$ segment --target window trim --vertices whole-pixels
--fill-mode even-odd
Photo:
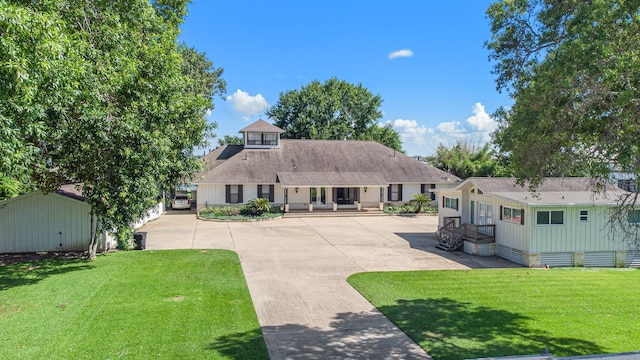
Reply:
[[[578,212],[579,218],[579,222],[589,222],[589,211],[587,210],[579,210],[579,214]]]
[[[243,202],[243,185],[241,184],[229,184],[225,185],[225,203],[234,204],[242,204]],[[232,186],[236,187],[237,190],[237,202],[232,202],[231,196],[236,194],[231,192],[231,188]]]
[[[563,210],[536,210],[536,226],[564,226],[565,224],[564,215],[565,211]],[[548,219],[549,223],[540,223],[539,220],[539,213],[548,213]],[[562,215],[562,222],[560,223],[554,223],[553,220],[553,214],[551,213],[561,213]]]
[[[525,210],[523,208],[519,208],[508,206],[502,206],[501,204],[500,209],[500,220],[506,222],[516,224],[524,225],[525,214]],[[511,219],[515,216],[511,215],[507,218],[505,215],[505,211],[508,209],[511,210],[509,214],[513,214],[513,210],[517,210],[520,211],[520,220],[518,221],[514,221]]]
[[[458,211],[459,209],[459,201],[457,197],[453,197],[443,196],[443,208],[453,209],[454,210]],[[455,202],[455,205],[452,204]]]
[[[391,202],[401,202],[402,200],[402,195],[403,189],[402,184],[390,184],[388,188],[388,201]],[[393,189],[394,185],[396,187],[397,191],[394,192]],[[398,195],[394,198],[393,196],[394,194]]]

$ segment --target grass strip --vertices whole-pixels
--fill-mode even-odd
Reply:
[[[377,272],[355,274],[348,279],[349,283],[437,360],[534,354],[539,354],[545,346],[556,356],[566,356],[634,351],[640,350],[640,286],[640,271],[632,269],[511,269],[455,271]]]
[[[0,267],[0,354],[11,354],[12,359],[124,358],[137,359],[157,358],[180,359],[236,359],[240,358],[269,359],[268,354],[237,255],[233,252],[221,250],[177,250],[173,251],[134,251],[105,254],[90,262],[82,259],[48,259]]]

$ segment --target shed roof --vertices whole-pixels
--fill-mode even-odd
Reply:
[[[231,149],[227,146],[219,149],[201,158],[204,162],[202,171],[195,175],[194,183],[211,183],[226,184],[247,183],[264,184],[280,182],[285,186],[380,186],[395,183],[425,183],[454,184],[462,180],[450,174],[373,141],[349,140],[303,140],[281,139],[280,148],[264,149],[242,149],[241,145]]]
[[[535,191],[531,191],[528,182],[524,186],[518,185],[515,178],[490,178],[470,178],[458,185],[456,189],[466,188],[472,185],[480,189],[483,193],[530,206],[545,206],[594,205],[598,204],[603,205],[616,204],[619,198],[628,192],[606,183],[603,191],[596,191],[596,180],[589,178],[578,177],[564,178],[559,177],[545,178]]]

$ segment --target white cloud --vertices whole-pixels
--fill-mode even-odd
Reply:
[[[401,137],[403,147],[409,155],[421,155],[425,154],[425,148],[428,147],[429,135],[434,133],[434,129],[418,124],[416,120],[397,119],[392,121],[388,120],[386,123],[392,124],[393,128],[398,132]],[[384,125],[383,123],[378,125]]]
[[[388,59],[393,59],[401,57],[411,57],[413,56],[413,52],[411,50],[407,49],[403,49],[401,50],[395,51],[391,53],[388,55]]]
[[[261,94],[257,94],[256,96],[250,96],[247,92],[243,92],[242,90],[238,89],[234,94],[227,97],[227,98],[231,103],[233,107],[237,112],[246,116],[255,114],[259,114],[266,110],[269,105]]]
[[[473,116],[469,117],[466,121],[472,128],[474,132],[478,134],[483,142],[487,142],[490,141],[490,134],[496,130],[498,124],[495,120],[490,117],[490,115],[485,112],[485,107],[481,103],[477,103],[472,107]]]
[[[207,117],[211,116],[212,112],[212,111],[211,109],[207,109],[206,111],[206,115]]]
[[[460,134],[464,134],[467,130],[461,127],[460,126],[461,122],[457,121],[451,121],[449,122],[443,122],[439,124],[438,123],[437,129],[438,131],[447,135],[456,136]]]
[[[470,141],[480,146],[491,140],[490,135],[497,127],[497,122],[486,113],[484,105],[478,102],[472,108],[472,115],[467,118],[464,122],[456,120],[441,122],[433,128],[421,124],[416,120],[399,119],[393,120],[388,120],[384,123],[378,123],[379,127],[390,123],[401,136],[402,144],[408,155],[416,155],[427,156],[434,155],[438,145],[442,144],[447,147],[451,147],[458,141]]]

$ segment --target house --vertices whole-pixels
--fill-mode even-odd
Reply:
[[[527,186],[516,185],[514,178],[469,178],[454,188],[440,191],[438,197],[440,202],[438,235],[443,249],[463,247],[464,252],[477,255],[496,255],[529,267],[549,266],[624,267],[638,260],[638,253],[629,250],[623,240],[613,240],[607,222],[606,210],[616,205],[616,200],[623,190],[608,186],[605,192],[596,193],[592,191],[594,183],[588,178],[546,178],[534,194]]]
[[[46,194],[39,190],[0,202],[0,253],[45,252],[87,251],[91,236],[91,227],[90,206],[82,195],[80,186],[71,184],[63,186],[55,192]],[[99,235],[98,251],[105,251],[116,247],[116,239],[106,232]],[[155,208],[150,210],[148,214],[132,226],[135,228],[160,215],[164,211],[161,203]]]
[[[372,208],[381,209],[383,203],[406,203],[417,193],[430,193],[435,202],[435,190],[455,186],[461,179],[373,141],[345,140],[296,140],[279,138],[283,130],[263,120],[259,120],[238,131],[243,135],[243,145],[224,145],[200,158],[204,169],[196,175],[193,182],[197,185],[197,197],[198,211],[204,207],[244,203],[253,198],[268,198],[272,204],[281,206],[286,211],[297,209],[312,211],[316,209],[327,209],[331,210]]]

